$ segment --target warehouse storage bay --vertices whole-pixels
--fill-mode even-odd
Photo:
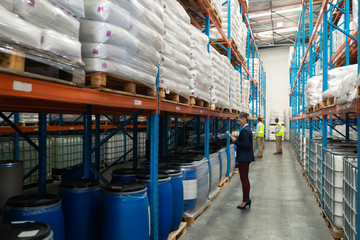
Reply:
[[[358,239],[359,176],[357,167],[359,134],[360,94],[358,39],[359,13],[359,0],[65,0],[1,0],[0,5],[0,239],[93,240],[266,239]]]

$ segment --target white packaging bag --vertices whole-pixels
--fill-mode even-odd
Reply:
[[[55,4],[69,11],[74,16],[78,18],[82,18],[85,17],[84,12],[84,0],[48,0]],[[87,0],[85,0],[86,3]]]

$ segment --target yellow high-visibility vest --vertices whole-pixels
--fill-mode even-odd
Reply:
[[[263,138],[264,136],[264,124],[261,122],[259,123],[260,125],[259,131],[257,137],[259,137]]]
[[[276,129],[278,129],[279,126],[281,130],[279,131],[281,132],[275,133],[275,136],[283,136],[284,134],[284,132],[282,124],[279,122],[277,125]]]

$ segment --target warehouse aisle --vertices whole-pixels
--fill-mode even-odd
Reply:
[[[240,210],[235,207],[241,203],[242,197],[241,185],[238,173],[235,175],[230,183],[226,186],[207,212],[192,226],[187,228],[187,233],[183,239],[186,240],[253,240],[280,240],[284,239],[299,240],[329,240],[333,239],[323,219],[320,214],[320,208],[318,207],[311,190],[307,185],[305,180],[302,176],[300,167],[290,146],[289,142],[283,143],[283,155],[279,155],[275,156],[272,154],[275,150],[275,142],[265,142],[264,159],[257,159],[255,163],[251,164],[250,171],[251,193],[252,205],[250,210]]]

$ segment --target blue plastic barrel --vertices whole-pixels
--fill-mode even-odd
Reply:
[[[26,222],[17,222],[1,225],[0,226],[0,239],[7,240],[53,240],[53,234],[50,228],[47,224],[39,222],[33,222],[35,221],[30,222],[24,221]],[[24,236],[25,232],[27,237]]]
[[[64,182],[60,184],[59,194],[62,201],[62,208],[64,216],[65,228],[65,233],[66,239],[89,240],[93,240],[98,239],[98,234],[97,227],[99,218],[98,211],[100,205],[101,193],[99,182],[97,180],[83,179],[83,180]]]
[[[64,219],[63,214],[61,208],[61,201],[59,196],[51,194],[26,194],[13,197],[8,200],[5,206],[5,214],[3,219],[4,223],[9,223],[13,221],[37,221],[45,223],[49,225],[53,232],[54,236],[54,240],[64,240]]]
[[[172,189],[173,209],[171,231],[173,231],[178,229],[181,223],[183,214],[184,199],[183,192],[183,184],[181,171],[177,169],[160,169],[159,172],[160,173],[168,174],[171,177],[171,181],[170,181]]]
[[[121,182],[117,183],[113,183],[106,185],[103,189],[103,196],[100,209],[101,215],[100,219],[101,227],[101,235],[100,239],[105,240],[124,240],[137,239],[146,240],[150,239],[150,209],[146,186],[144,184],[133,182]]]
[[[171,179],[169,175],[160,173],[158,176],[158,182],[159,210],[158,214],[159,218],[159,240],[165,240],[167,239],[171,229],[172,221],[173,202],[172,195],[172,190],[170,181]],[[151,202],[150,183],[150,174],[146,173],[136,175],[137,180],[146,184],[148,188],[148,194]]]
[[[129,168],[124,168],[122,169],[117,169],[113,170],[112,175],[111,183],[120,182],[127,182],[134,181],[136,180],[135,175],[141,172],[141,170]]]

